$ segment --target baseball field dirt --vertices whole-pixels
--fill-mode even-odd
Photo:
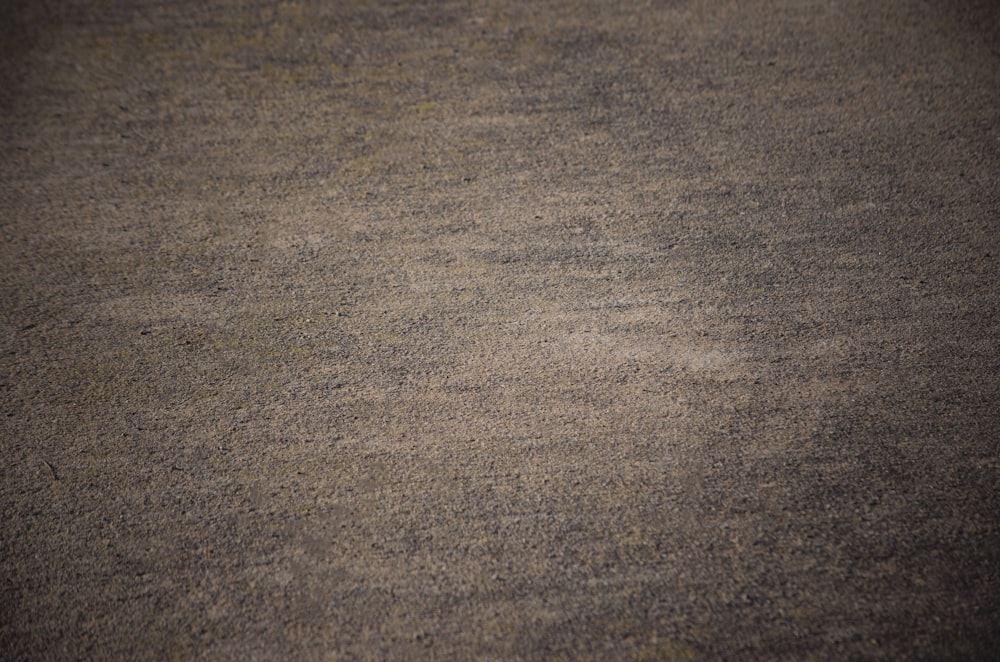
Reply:
[[[0,11],[0,460],[0,659],[33,659],[988,660],[1000,655],[1000,14],[993,0],[551,0],[331,1],[209,0],[7,0]]]

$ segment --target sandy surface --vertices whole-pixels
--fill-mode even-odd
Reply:
[[[349,2],[23,0],[0,9],[0,293],[3,347],[0,356],[0,657],[6,659],[848,659],[990,659],[1000,648],[1000,26],[994,2],[957,1]]]

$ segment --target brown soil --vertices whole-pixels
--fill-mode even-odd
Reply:
[[[989,659],[1000,647],[1000,22],[993,2],[819,0],[562,2],[458,0],[431,2],[20,0],[0,9],[0,290],[4,344],[0,358],[0,656],[4,659],[148,658],[273,659],[848,659]]]

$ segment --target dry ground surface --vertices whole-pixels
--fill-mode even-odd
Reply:
[[[3,344],[0,360],[0,655],[4,660],[101,658],[322,659],[991,659],[1000,649],[1000,261],[1000,32],[995,4],[968,0],[538,1],[345,2],[49,0],[6,2],[0,12],[0,286]]]

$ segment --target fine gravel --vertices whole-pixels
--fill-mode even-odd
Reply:
[[[1000,10],[994,0],[427,0],[6,0],[0,21],[0,659],[124,659],[990,660],[1000,652]]]

